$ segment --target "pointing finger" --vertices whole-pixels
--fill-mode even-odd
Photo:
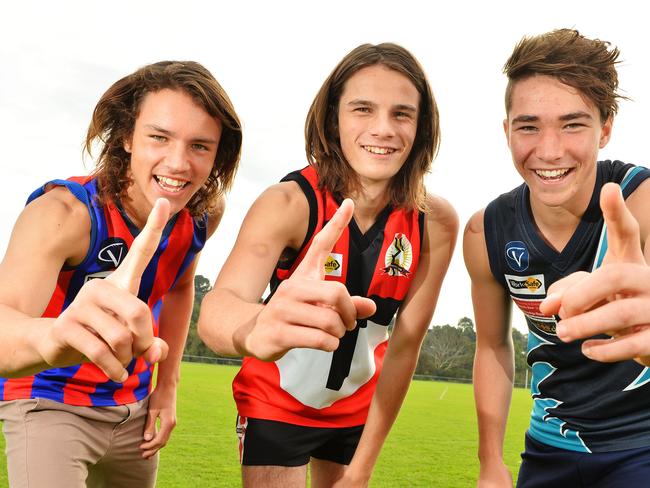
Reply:
[[[294,272],[292,276],[322,280],[324,277],[324,265],[328,256],[332,249],[351,220],[354,210],[354,203],[349,199],[345,199],[337,211],[332,218],[314,238],[310,247],[299,265]]]
[[[124,260],[118,268],[110,276],[106,278],[121,288],[129,291],[134,294],[137,294],[141,277],[159,244],[163,229],[166,224],[169,217],[170,206],[168,200],[160,198],[156,202],[151,212],[143,229],[135,239],[132,244]]]
[[[619,185],[612,183],[608,183],[601,189],[600,204],[607,229],[607,238],[608,248],[604,263],[645,263],[640,244],[640,234],[638,222],[626,206]]]

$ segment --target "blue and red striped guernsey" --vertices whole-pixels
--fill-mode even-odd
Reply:
[[[53,180],[35,191],[29,198],[27,204],[42,195],[53,186],[64,186],[87,207],[91,220],[91,233],[89,250],[82,263],[74,267],[61,268],[56,287],[42,317],[56,317],[69,306],[85,282],[91,279],[104,278],[114,270],[123,259],[139,230],[129,219],[120,207],[110,202],[104,205],[99,203],[96,180],[90,177],[75,177],[68,180]],[[136,402],[146,397],[150,391],[153,367],[140,357],[131,361],[127,368],[129,376],[124,383],[113,382],[97,367],[91,363],[46,370],[29,377],[13,379],[0,378],[0,400],[28,399],[41,397],[72,405],[85,406],[112,406]],[[206,218],[194,219],[186,208],[170,219],[164,230],[160,244],[154,256],[143,274],[138,297],[149,305],[154,321],[154,334],[158,335],[159,318],[165,296],[203,248],[207,237]]]

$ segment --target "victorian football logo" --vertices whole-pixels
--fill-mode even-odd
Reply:
[[[508,266],[515,271],[520,272],[525,271],[529,265],[529,252],[525,244],[521,241],[509,241],[505,247],[505,255]]]
[[[101,244],[97,257],[97,264],[104,267],[108,266],[113,268],[117,268],[127,254],[128,250],[127,244],[123,239],[115,237],[105,239]]]
[[[385,267],[381,270],[385,273],[391,276],[410,276],[410,266],[411,268],[413,254],[411,244],[405,235],[397,232],[394,237],[393,241],[387,250],[384,259]]]

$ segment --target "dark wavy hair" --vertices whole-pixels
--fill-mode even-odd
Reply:
[[[132,183],[127,174],[130,163],[130,154],[125,151],[124,144],[132,135],[142,102],[147,94],[165,89],[179,90],[186,93],[209,114],[222,122],[222,132],[212,170],[204,186],[193,195],[187,206],[193,217],[214,211],[220,196],[230,189],[238,166],[241,152],[242,134],[240,121],[227,94],[210,72],[199,63],[191,61],[161,61],[141,68],[113,84],[103,95],[95,107],[85,142],[85,150],[91,156],[93,145],[97,144],[101,149],[93,175],[97,178],[101,201],[111,200],[120,201],[125,197],[128,188]]]
[[[584,37],[575,29],[559,29],[532,37],[525,37],[518,43],[503,69],[508,78],[505,99],[506,113],[510,110],[513,87],[517,82],[535,75],[544,75],[553,77],[565,84],[574,88],[595,105],[598,110],[603,123],[615,115],[618,109],[618,100],[627,98],[618,93],[618,77],[616,66],[619,62],[619,49],[610,47],[609,42]]]
[[[337,195],[348,195],[357,191],[361,187],[358,177],[345,158],[340,143],[338,128],[338,115],[339,103],[345,84],[350,77],[363,68],[375,65],[381,65],[401,73],[413,83],[420,95],[420,101],[416,135],[412,149],[405,163],[397,174],[392,178],[389,190],[391,204],[398,207],[426,209],[426,191],[424,185],[424,176],[429,170],[439,147],[440,137],[438,108],[424,71],[414,56],[401,46],[391,43],[383,43],[378,45],[362,44],[346,55],[327,78],[314,99],[307,116],[305,127],[306,153],[309,163],[316,168],[319,178],[319,185]]]

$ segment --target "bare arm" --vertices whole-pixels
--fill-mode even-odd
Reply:
[[[481,468],[478,486],[483,487],[499,487],[512,485],[511,476],[503,462],[503,444],[512,391],[514,372],[514,356],[510,324],[510,308],[507,295],[491,274],[486,247],[483,224],[483,211],[475,214],[467,224],[464,234],[464,258],[472,283],[472,296],[477,333],[477,340],[474,364],[474,389],[479,431],[479,457]]]
[[[365,317],[374,313],[374,302],[365,298],[351,297],[343,284],[324,280],[323,264],[329,252],[350,220],[354,208],[351,201],[344,202],[339,210],[326,226],[315,236],[307,253],[290,278],[282,282],[266,306],[258,303],[282,252],[286,249],[298,250],[306,234],[309,208],[305,196],[294,183],[281,183],[265,191],[253,205],[245,219],[234,247],[215,283],[214,289],[204,298],[199,323],[199,333],[203,341],[212,349],[223,354],[252,356],[265,360],[276,360],[294,347],[306,347],[334,351],[346,329],[354,328],[357,316]]]
[[[90,360],[98,365],[115,381],[123,381],[127,374],[123,365],[128,363],[134,354],[145,354],[149,361],[155,361],[166,353],[164,346],[157,342],[153,348],[149,310],[129,289],[139,284],[140,274],[150,257],[150,242],[159,238],[168,210],[168,205],[153,212],[154,217],[123,264],[110,280],[90,280],[81,290],[73,302],[57,319],[40,318],[53,292],[60,269],[65,264],[78,264],[86,254],[89,243],[90,220],[86,208],[65,189],[55,188],[28,205],[18,218],[4,259],[0,265],[0,332],[4,340],[0,343],[0,372],[6,376],[20,377],[56,366],[67,366]]]
[[[439,198],[431,198],[429,203],[433,210],[427,215],[424,238],[420,258],[420,262],[413,282],[399,312],[394,330],[390,338],[386,354],[361,439],[350,465],[336,486],[367,486],[378,456],[385,440],[397,416],[411,381],[417,362],[421,344],[432,317],[442,283],[454,250],[458,231],[458,218],[453,208],[445,201]]]
[[[176,425],[176,406],[177,390],[180,379],[180,366],[189,328],[194,300],[194,275],[199,259],[198,254],[192,263],[185,271],[174,286],[165,296],[159,322],[159,336],[170,348],[166,359],[158,364],[156,387],[150,397],[148,408],[148,416],[144,431],[143,442],[140,447],[143,451],[143,457],[149,458],[166,445],[172,432]],[[208,238],[214,233],[222,217],[225,206],[222,198],[215,216],[211,216],[208,222]],[[156,429],[156,422],[159,418],[161,427]]]

